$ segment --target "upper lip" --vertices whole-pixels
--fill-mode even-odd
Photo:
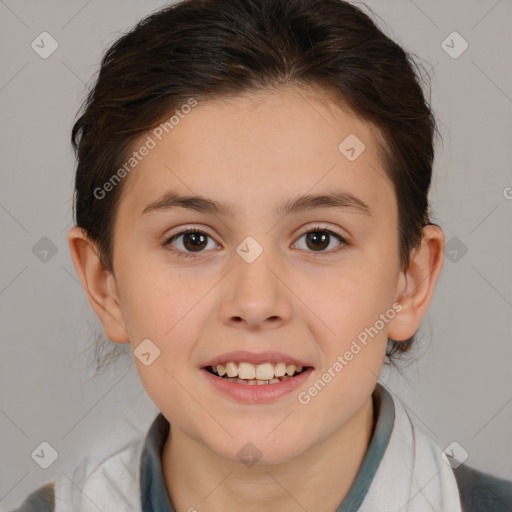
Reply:
[[[202,367],[214,366],[232,361],[235,362],[247,362],[256,365],[269,362],[272,363],[277,363],[281,362],[291,365],[306,367],[312,366],[310,364],[291,356],[279,352],[271,351],[256,353],[238,350],[236,351],[227,352],[206,362]]]

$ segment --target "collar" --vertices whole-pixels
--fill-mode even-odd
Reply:
[[[375,427],[367,452],[349,492],[336,512],[354,512],[358,510],[366,495],[382,459],[390,438],[395,418],[395,410],[393,400],[389,392],[378,382],[372,395],[374,409]],[[164,480],[161,458],[164,446],[170,430],[170,424],[160,412],[151,425],[145,439],[141,458],[140,471],[140,483],[142,512],[175,512],[168,495]]]

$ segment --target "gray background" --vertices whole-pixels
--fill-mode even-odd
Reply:
[[[0,275],[1,340],[0,375],[0,506],[6,510],[19,504],[28,492],[63,472],[68,475],[81,456],[93,449],[110,450],[122,436],[121,429],[133,434],[145,432],[158,410],[143,390],[129,353],[107,372],[95,379],[91,347],[96,333],[102,332],[73,269],[66,238],[71,222],[74,159],[69,140],[73,120],[105,47],[141,18],[165,3],[161,1],[0,1],[1,52],[0,101],[2,115],[0,217],[2,240]],[[402,398],[424,429],[443,448],[455,440],[469,452],[467,464],[512,480],[512,275],[512,198],[511,151],[512,78],[510,73],[512,1],[508,0],[455,1],[397,0],[366,3],[381,17],[379,24],[391,37],[424,60],[432,78],[432,101],[445,143],[438,149],[431,193],[433,220],[443,227],[448,242],[444,267],[431,306],[420,330],[421,344],[413,357],[421,358],[403,369],[403,377],[385,369],[380,379]],[[58,451],[58,459],[47,469],[39,468],[30,455],[43,440],[48,442]],[[48,59],[42,59],[30,46],[42,31],[50,33],[60,46]],[[470,44],[459,58],[449,57],[440,44],[455,30]],[[40,253],[49,241],[55,245],[56,253]],[[456,51],[461,41],[453,42]]]

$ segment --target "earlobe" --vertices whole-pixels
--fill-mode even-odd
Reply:
[[[397,291],[397,296],[395,300],[401,304],[402,309],[389,324],[388,331],[388,337],[397,341],[404,341],[412,337],[418,329],[431,301],[437,281],[443,265],[444,233],[438,226],[429,225],[424,228],[422,241],[419,247],[412,251],[408,268],[400,273]]]
[[[107,337],[117,343],[129,343],[129,335],[120,305],[119,295],[113,274],[104,267],[100,260],[96,246],[88,237],[82,228],[75,226],[68,232],[68,242],[73,263],[78,276],[87,295],[88,300],[102,323]]]

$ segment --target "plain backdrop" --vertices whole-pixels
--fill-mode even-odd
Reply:
[[[165,4],[161,1],[109,0],[1,1],[0,22],[3,43],[0,47],[1,163],[0,215],[2,234],[0,276],[1,337],[0,376],[0,508],[15,508],[30,491],[56,477],[63,470],[67,475],[86,452],[113,448],[123,432],[145,432],[158,411],[142,387],[129,352],[105,373],[95,378],[91,347],[96,333],[102,332],[73,268],[65,236],[72,224],[72,198],[75,163],[69,135],[76,114],[105,48],[141,18]],[[470,454],[466,464],[512,480],[512,210],[511,137],[512,115],[511,36],[512,2],[508,0],[435,0],[391,0],[366,2],[378,15],[381,29],[417,56],[431,75],[431,100],[445,144],[438,148],[430,197],[434,222],[441,224],[447,239],[444,267],[430,308],[419,331],[418,360],[403,369],[403,375],[384,369],[380,379],[401,397],[421,426],[443,449],[455,440]],[[49,469],[42,469],[30,455],[45,441],[59,454]],[[45,60],[30,46],[45,31],[58,43],[58,48]]]

